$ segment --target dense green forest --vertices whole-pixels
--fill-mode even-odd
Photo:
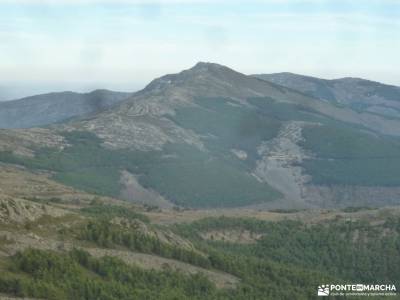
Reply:
[[[0,292],[23,297],[33,297],[58,300],[67,299],[158,299],[250,299],[309,299],[315,292],[315,288],[309,283],[323,278],[319,274],[303,270],[303,271],[253,259],[240,258],[236,262],[234,257],[229,255],[213,254],[211,258],[216,266],[235,272],[243,278],[242,283],[235,289],[217,289],[214,284],[202,275],[183,275],[177,272],[166,270],[161,271],[145,270],[133,266],[129,266],[116,258],[106,257],[98,259],[81,250],[76,250],[63,254],[47,251],[29,249],[15,255],[7,261],[8,271],[0,274]]]
[[[373,225],[366,221],[340,218],[318,224],[311,224],[295,221],[266,222],[251,218],[207,218],[191,223],[169,226],[170,230],[191,241],[197,250],[192,251],[173,246],[140,232],[133,227],[125,227],[112,222],[113,217],[125,215],[123,211],[110,207],[111,214],[104,214],[106,206],[83,210],[97,218],[60,232],[65,237],[93,244],[101,248],[118,248],[170,258],[207,269],[228,273],[237,277],[240,281],[235,288],[217,288],[208,278],[201,275],[185,275],[168,268],[158,271],[141,269],[112,257],[95,258],[82,250],[75,249],[68,252],[58,252],[29,249],[22,251],[2,262],[3,271],[0,276],[0,292],[19,296],[49,299],[236,299],[311,299],[315,297],[316,287],[323,283],[387,283],[400,285],[400,218],[388,217],[385,222]],[[203,238],[201,233],[227,230],[250,231],[261,235],[254,243],[237,243]],[[139,214],[129,220],[142,220],[143,216]]]
[[[303,135],[305,139],[301,144],[305,149],[312,151],[316,157],[312,159],[306,160],[303,164],[307,173],[313,174],[313,182],[320,184],[334,184],[353,185],[376,186],[398,186],[400,183],[400,143],[397,139],[373,136],[371,133],[361,133],[352,129],[326,126],[307,127],[303,131]]]
[[[326,222],[322,224],[312,225],[296,221],[266,222],[253,219],[222,218],[209,218],[187,225],[179,225],[176,229],[180,234],[197,242],[199,247],[204,247],[218,251],[240,255],[245,255],[264,260],[272,260],[281,264],[300,267],[321,272],[342,280],[349,280],[375,283],[378,277],[380,281],[389,282],[400,285],[400,218],[389,218],[381,225],[372,225],[366,221],[345,220],[341,219]],[[248,230],[263,235],[255,244],[234,244],[229,242],[208,240],[206,247],[199,233],[214,230],[222,230],[226,229]]]
[[[118,259],[109,257],[98,259],[92,257],[86,252],[79,250],[74,250],[65,254],[61,254],[54,252],[29,249],[15,255],[8,260],[9,272],[0,274],[0,291],[22,297],[33,297],[58,300],[67,299],[169,299],[204,299],[209,296],[217,295],[216,287],[204,277],[200,275],[186,276],[179,273],[166,270],[162,271],[143,270],[133,266],[128,266]]]

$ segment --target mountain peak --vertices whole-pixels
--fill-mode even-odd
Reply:
[[[270,95],[281,94],[283,88],[266,81],[261,80],[257,78],[243,74],[223,65],[209,62],[199,62],[192,67],[175,74],[171,74],[163,76],[154,80],[143,90],[141,94],[150,92],[151,93],[163,94],[172,91],[176,94],[177,88],[181,94],[184,89],[187,94],[194,95],[200,95],[203,97],[226,97],[240,99],[264,95]]]
[[[180,73],[193,73],[200,73],[204,74],[207,73],[215,75],[218,74],[229,74],[229,73],[238,75],[243,76],[245,75],[243,74],[238,72],[226,66],[220,64],[209,62],[202,62],[200,61],[195,65],[191,68]]]
[[[200,61],[196,63],[192,68],[200,68],[209,66],[214,65],[219,65],[219,64],[208,62]]]
[[[223,65],[215,63],[209,62],[204,62],[200,61],[189,70],[215,70],[220,69],[218,70],[225,69],[229,69],[229,68]]]
[[[190,84],[200,84],[203,80],[209,81],[213,81],[213,78],[217,78],[221,80],[226,80],[230,78],[245,77],[245,75],[235,71],[225,66],[219,64],[208,62],[198,62],[197,64],[190,68],[175,74],[169,74],[156,79],[151,82],[145,89],[145,91],[152,90],[158,90],[173,86],[178,86]]]

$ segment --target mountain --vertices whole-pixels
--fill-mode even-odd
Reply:
[[[69,92],[52,93],[34,96],[12,101],[0,102],[0,128],[26,128],[38,126],[42,126],[67,120],[71,118],[97,113],[118,103],[130,96],[130,93],[116,92],[105,90],[96,90],[92,92],[83,94],[79,93]]]
[[[313,98],[291,89],[242,74],[222,65],[201,62],[192,68],[177,74],[166,75],[153,81],[143,90],[130,97],[124,104],[100,114],[88,121],[77,123],[77,127],[86,127],[106,140],[109,145],[116,148],[125,147],[146,148],[147,146],[156,148],[169,140],[176,140],[176,129],[181,134],[180,139],[189,143],[200,144],[195,136],[186,130],[178,130],[167,116],[174,116],[180,108],[198,107],[199,99],[223,98],[228,99],[235,105],[242,107],[249,107],[248,99],[261,98],[267,97],[276,102],[298,105],[311,110],[319,114],[358,126],[363,126],[379,133],[400,136],[400,128],[397,128],[398,122],[379,117],[369,113],[361,114],[345,108],[322,102],[317,98]],[[138,118],[144,116],[151,118],[156,118],[163,123],[158,125],[159,130],[148,134],[144,139],[133,136],[141,131],[132,129],[139,124]],[[121,134],[126,134],[127,139],[123,141],[119,138]],[[117,137],[111,133],[118,129]],[[168,130],[173,130],[172,134],[168,134]],[[112,141],[115,136],[119,141]]]
[[[44,129],[0,130],[0,161],[20,165],[33,170],[49,170],[56,181],[84,191],[162,207],[174,206],[200,208],[256,206],[262,208],[344,207],[351,206],[380,206],[397,204],[400,198],[400,121],[368,112],[357,112],[346,106],[312,97],[296,90],[240,73],[222,65],[201,62],[190,69],[153,80],[148,86],[119,104],[88,117],[57,124]]]
[[[307,76],[284,72],[284,73],[265,74],[253,75],[256,77],[277,84],[300,91],[310,96],[321,99],[336,104],[347,106],[358,112],[366,112],[391,118],[400,119],[400,87],[388,85],[373,81],[357,78],[345,78],[330,80],[323,79]]]

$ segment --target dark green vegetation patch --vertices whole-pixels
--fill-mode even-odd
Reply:
[[[400,217],[388,217],[385,223],[378,225],[372,225],[365,221],[347,220],[343,218],[321,224],[307,224],[297,221],[266,222],[254,219],[244,219],[221,217],[204,219],[191,224],[177,225],[176,230],[181,234],[192,241],[198,248],[216,251],[228,255],[241,255],[264,261],[271,260],[281,265],[303,268],[315,271],[336,278],[332,282],[359,282],[374,283],[378,279],[382,282],[389,282],[396,285],[400,285]],[[200,233],[215,230],[227,230],[232,229],[241,231],[248,230],[255,233],[262,234],[262,237],[253,244],[237,244],[221,241],[205,240],[201,238]]]
[[[21,297],[30,297],[59,300],[70,299],[85,299],[89,300],[96,299],[102,300],[145,299],[204,299],[209,295],[216,295],[217,291],[214,285],[201,274],[186,276],[177,272],[169,271],[162,271],[144,270],[134,266],[128,266],[119,259],[108,257],[97,259],[92,257],[86,252],[79,250],[74,250],[66,254],[61,254],[54,252],[29,249],[17,254],[9,259],[9,271],[0,275],[0,292],[11,294]]]
[[[111,257],[96,258],[81,250],[76,249],[68,252],[58,252],[27,249],[3,260],[0,265],[0,293],[22,297],[32,297],[42,299],[97,299],[101,300],[126,299],[186,299],[234,300],[251,299],[313,299],[316,295],[317,286],[323,283],[344,284],[355,282],[375,283],[378,277],[380,281],[400,285],[400,258],[398,254],[400,247],[400,217],[382,216],[383,222],[372,224],[362,220],[353,220],[342,217],[316,224],[310,224],[294,221],[269,222],[250,218],[207,218],[188,224],[175,225],[168,228],[191,242],[197,250],[193,251],[163,242],[152,236],[146,235],[133,228],[115,224],[108,220],[90,220],[67,229],[61,234],[65,238],[73,236],[91,247],[119,249],[160,256],[201,267],[208,271],[228,273],[238,278],[235,288],[218,288],[204,276],[183,274],[166,265],[159,271],[142,269]],[[204,240],[202,233],[229,230],[256,232],[260,237],[251,244],[240,244],[218,240]]]
[[[121,246],[133,251],[137,252],[153,254],[167,258],[170,258],[207,268],[210,267],[210,263],[206,257],[192,250],[185,249],[162,242],[156,237],[150,236],[134,228],[127,228],[112,223],[108,220],[93,220],[75,232],[75,236],[80,240],[92,242],[101,247],[109,248],[113,248],[117,246]]]
[[[111,219],[115,217],[124,218],[128,220],[139,220],[146,223],[150,222],[149,218],[145,215],[137,212],[132,209],[126,207],[114,205],[100,204],[96,205],[93,205],[80,209],[81,213],[100,219]]]
[[[133,174],[138,175],[139,181],[144,187],[153,189],[178,205],[196,207],[209,207],[240,206],[268,201],[278,198],[280,194],[267,185],[261,183],[255,178],[246,172],[246,167],[231,155],[227,156],[204,152],[188,145],[178,144],[167,144],[162,151],[147,151],[109,150],[101,146],[101,140],[93,134],[86,132],[63,132],[70,146],[61,151],[54,151],[54,149],[38,149],[34,159],[17,157],[7,152],[0,153],[0,160],[24,165],[30,168],[51,170],[56,172],[55,179],[60,182],[92,193],[113,196],[119,196],[120,190],[120,171],[127,170]]]
[[[333,184],[350,185],[379,186],[400,186],[400,142],[392,138],[375,136],[369,133],[363,133],[353,129],[324,126],[316,126],[314,127],[306,127],[303,131],[303,135],[305,140],[301,145],[306,149],[312,151],[316,157],[305,161],[303,165],[307,173],[312,174],[314,183],[325,185]]]
[[[195,100],[198,107],[186,107],[178,109],[175,115],[172,119],[179,125],[192,130],[205,137],[207,147],[213,152],[229,154],[231,149],[239,149],[248,152],[250,161],[254,162],[257,157],[256,149],[262,141],[274,138],[278,133],[281,125],[280,121],[274,118],[268,118],[259,113],[254,108],[238,106],[237,104],[229,99],[219,98],[203,98]]]

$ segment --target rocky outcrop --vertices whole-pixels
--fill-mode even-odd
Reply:
[[[303,205],[306,198],[304,186],[310,180],[309,176],[304,175],[302,168],[298,165],[309,156],[298,144],[303,138],[301,133],[302,127],[310,124],[303,122],[287,122],[281,129],[277,137],[269,141],[263,142],[258,148],[258,154],[262,157],[257,163],[254,173],[257,177],[266,182],[283,193],[286,199],[294,205],[297,203]]]
[[[30,221],[34,221],[46,215],[54,217],[59,217],[65,215],[67,212],[61,209],[46,205],[42,204],[34,203],[33,202],[21,199],[12,198],[8,196],[0,195],[0,223],[24,223]]]

